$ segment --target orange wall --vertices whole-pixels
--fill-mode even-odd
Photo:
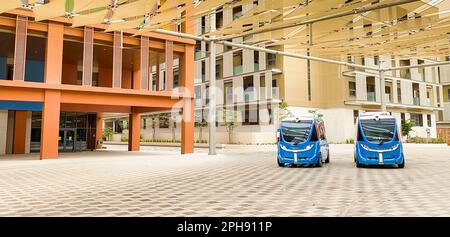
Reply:
[[[105,68],[99,67],[99,76],[98,81],[99,87],[112,87],[112,68]]]
[[[69,64],[63,64],[62,77],[62,82],[63,84],[67,84],[76,85],[77,75],[77,65]]]

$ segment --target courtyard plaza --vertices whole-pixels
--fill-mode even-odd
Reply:
[[[218,149],[218,156],[207,156],[207,149],[197,149],[195,154],[180,155],[178,147],[141,146],[141,152],[126,152],[127,147],[120,145],[107,145],[105,149],[93,152],[63,153],[55,160],[39,160],[39,154],[1,156],[0,161],[0,216],[450,216],[450,147],[443,145],[423,145],[405,144],[406,165],[404,169],[386,168],[356,168],[353,159],[353,145],[331,145],[331,163],[321,168],[279,168],[276,162],[276,146],[240,146]]]

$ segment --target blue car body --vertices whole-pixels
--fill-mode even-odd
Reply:
[[[357,138],[355,144],[355,161],[358,167],[374,165],[398,165],[403,169],[404,161],[403,146],[399,134],[399,130],[396,121],[394,117],[383,114],[379,116],[371,114],[365,117],[358,117]],[[375,136],[368,136],[370,135],[377,135]]]
[[[277,154],[278,164],[283,167],[285,164],[294,165],[313,165],[319,163],[319,158],[322,162],[328,163],[327,161],[329,157],[329,147],[325,135],[323,121],[316,118],[306,118],[308,119],[285,120],[280,123],[280,127],[277,132],[278,141],[277,146]],[[289,129],[292,129],[295,133],[295,123],[302,124],[303,139],[296,140],[287,134]],[[291,127],[285,127],[289,125]]]

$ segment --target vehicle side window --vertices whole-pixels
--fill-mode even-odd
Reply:
[[[362,136],[360,129],[360,128],[358,125],[357,132],[357,141],[364,141],[363,137]]]
[[[318,141],[318,139],[317,126],[313,126],[313,129],[310,141]]]
[[[326,139],[326,137],[324,124],[322,121],[321,126],[321,139],[324,140]]]

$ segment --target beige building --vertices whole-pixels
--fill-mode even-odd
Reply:
[[[237,111],[238,125],[233,130],[231,139],[233,143],[253,144],[274,142],[277,125],[277,106],[284,100],[289,106],[289,110],[295,115],[315,110],[322,115],[325,122],[329,142],[342,143],[355,138],[356,119],[359,113],[365,111],[380,110],[380,82],[375,71],[355,69],[337,65],[278,56],[251,50],[227,47],[219,44],[216,51],[216,82],[217,108]],[[385,77],[386,83],[385,94],[388,111],[398,118],[398,122],[410,119],[415,121],[416,125],[410,135],[421,137],[437,137],[436,127],[437,115],[443,113],[445,93],[442,88],[440,77],[446,77],[438,67],[427,67],[388,72]],[[209,71],[208,42],[198,42],[196,47],[195,82],[196,140],[208,140],[208,128],[202,126],[207,119],[208,111]],[[202,35],[226,26],[256,5],[255,3],[223,9],[218,9],[214,15],[195,18],[195,34]],[[176,119],[143,115],[143,137],[148,140],[179,140],[179,126]],[[432,62],[437,59],[411,58],[401,58],[395,55],[357,56],[346,55],[333,59],[371,66],[400,66],[421,64]],[[218,121],[217,126],[217,143],[227,143],[229,139],[229,131]],[[251,36],[232,39],[237,43],[253,41]],[[269,47],[270,41],[259,41],[256,46]],[[283,46],[270,46],[270,48],[283,51],[290,51]],[[115,135],[117,141],[119,136]]]
[[[439,112],[437,120],[438,120],[437,124],[438,136],[444,138],[450,146],[450,65],[446,65],[448,66],[444,66],[440,67],[440,72],[441,84],[443,87],[443,104],[444,110]],[[446,57],[445,60],[450,60],[450,57]]]

